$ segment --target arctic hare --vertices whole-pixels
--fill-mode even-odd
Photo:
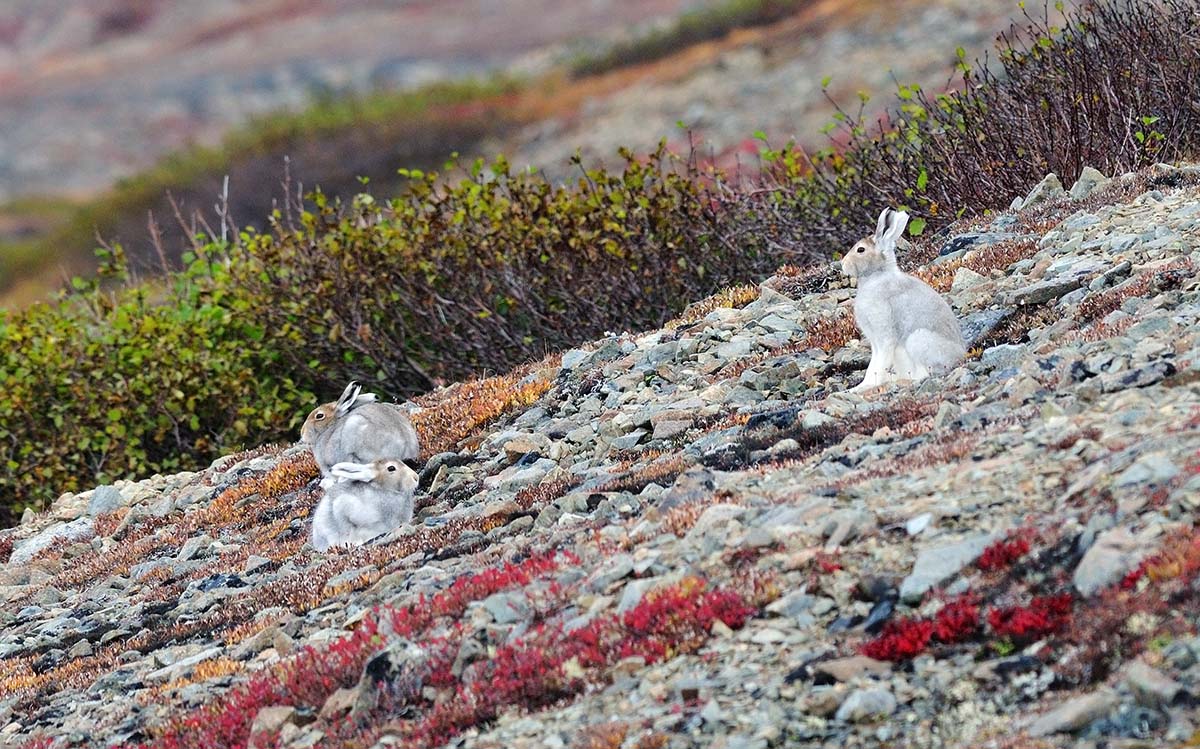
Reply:
[[[333,546],[358,545],[410,522],[413,514],[413,498],[418,482],[418,474],[399,460],[379,460],[369,464],[339,463],[331,468],[331,481],[323,482],[326,492],[313,514],[312,545],[318,551],[324,551]]]
[[[321,473],[328,475],[332,466],[342,462],[365,463],[382,459],[409,460],[417,458],[420,452],[417,434],[405,412],[396,405],[378,402],[373,394],[363,394],[357,382],[351,382],[336,402],[323,404],[309,414],[301,430],[301,441],[310,445]]]
[[[966,350],[959,324],[951,308],[937,292],[920,280],[899,270],[895,255],[895,247],[909,220],[907,213],[884,209],[880,215],[874,235],[858,242],[842,260],[843,273],[859,278],[854,307],[856,322],[871,347],[871,358],[863,382],[850,390],[859,392],[895,380],[920,380],[934,373],[947,371],[965,356]]]

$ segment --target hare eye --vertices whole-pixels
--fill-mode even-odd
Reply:
[[[397,467],[393,465],[389,465],[387,468],[388,472],[395,472]]]
[[[317,420],[323,420],[326,416],[322,413],[318,413],[313,416]]]
[[[865,248],[863,247],[859,247],[858,249],[857,247],[857,252],[860,253],[860,254],[865,252]]]

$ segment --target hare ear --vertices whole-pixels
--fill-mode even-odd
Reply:
[[[361,386],[355,381],[351,381],[341,395],[336,404],[334,410],[336,416],[341,416],[348,412],[354,405],[361,392]]]
[[[367,464],[360,464],[348,462],[342,462],[331,467],[330,472],[331,476],[340,481],[349,481],[368,482],[374,480],[375,476],[375,471],[373,465]]]
[[[876,229],[873,237],[876,243],[883,241],[886,233],[891,212],[891,208],[884,208],[879,216]]]
[[[910,217],[908,213],[901,211],[893,211],[891,215],[885,235],[886,239],[893,244],[902,237]]]

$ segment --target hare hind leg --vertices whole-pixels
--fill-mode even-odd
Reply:
[[[960,343],[928,329],[921,329],[913,332],[904,340],[904,347],[908,357],[919,371],[923,372],[922,377],[935,373],[943,373],[953,368],[965,355],[965,349]]]
[[[925,367],[910,354],[904,344],[896,346],[895,365],[896,380],[917,382],[927,377],[929,373],[928,369]]]

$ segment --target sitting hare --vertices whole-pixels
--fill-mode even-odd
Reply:
[[[920,380],[931,374],[947,371],[965,356],[966,348],[958,321],[947,302],[924,282],[899,270],[895,255],[895,247],[908,222],[908,214],[885,209],[880,215],[874,235],[860,240],[842,260],[842,272],[859,280],[854,306],[856,322],[871,347],[871,358],[863,381],[852,392],[865,390],[895,380]]]
[[[325,551],[334,545],[359,545],[412,521],[413,498],[418,482],[418,475],[400,460],[379,460],[368,464],[340,463],[332,467],[330,478],[321,483],[326,491],[313,514],[312,545],[318,551]]]
[[[396,405],[378,402],[373,394],[362,394],[360,385],[351,381],[337,402],[323,404],[309,414],[301,430],[301,441],[311,446],[314,457],[323,475],[328,475],[332,466],[341,462],[364,463],[382,459],[409,460],[416,459],[420,453],[417,434],[406,413]]]

